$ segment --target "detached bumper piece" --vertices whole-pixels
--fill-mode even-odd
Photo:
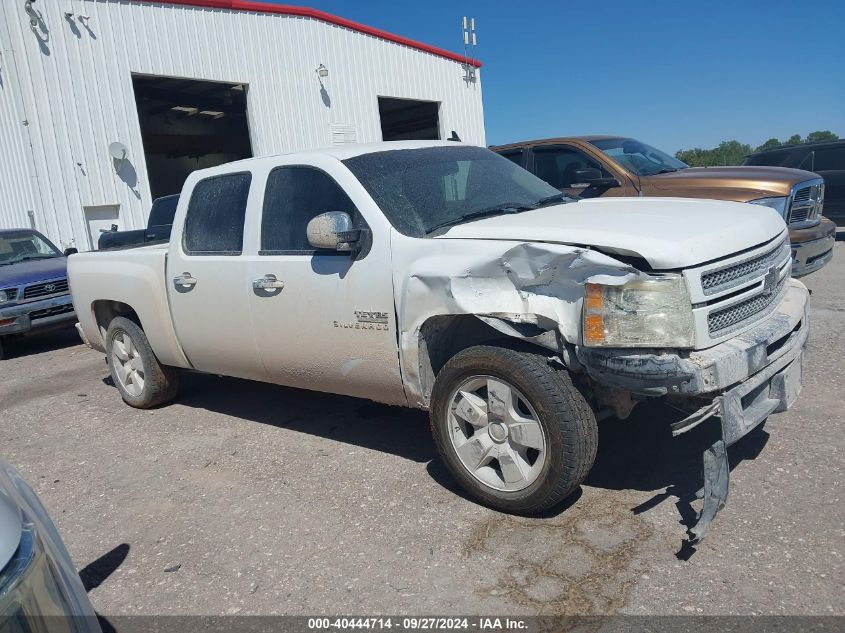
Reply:
[[[717,397],[709,404],[685,419],[672,425],[673,437],[682,434],[714,416],[718,416],[721,423],[721,438],[708,448],[703,454],[703,489],[698,493],[703,499],[703,506],[695,525],[689,529],[690,541],[694,543],[701,541],[706,535],[715,516],[725,506],[728,497],[730,472],[727,448],[767,419],[770,414],[785,411],[792,405],[801,391],[803,371],[803,345],[769,368],[745,382]]]
[[[683,420],[671,425],[673,437],[682,434],[717,416],[721,424],[721,438],[706,450],[703,456],[703,488],[698,492],[704,503],[696,523],[689,531],[692,544],[703,539],[716,515],[727,501],[730,475],[727,448],[761,424],[770,414],[786,411],[799,395],[802,384],[804,350],[809,332],[807,290],[800,282],[792,280],[788,291],[778,308],[760,324],[735,338],[706,350],[692,352],[685,356],[642,350],[577,349],[578,358],[597,383],[648,396],[671,395],[676,398],[707,399],[706,404]]]

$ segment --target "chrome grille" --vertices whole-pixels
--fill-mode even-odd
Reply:
[[[800,225],[809,222],[816,222],[822,214],[823,209],[824,189],[824,182],[821,180],[797,184],[793,189],[793,193],[790,197],[790,205],[788,217],[788,223],[791,225]]]
[[[720,336],[725,334],[727,330],[744,325],[748,322],[759,317],[760,313],[774,304],[776,300],[780,298],[789,277],[785,275],[770,294],[762,293],[734,305],[711,312],[708,316],[708,328],[711,336]]]
[[[807,221],[809,218],[810,213],[810,209],[806,207],[802,207],[804,208],[794,209],[792,212],[790,218],[790,223],[795,223]]]
[[[68,283],[67,279],[63,279],[35,284],[25,287],[23,295],[23,299],[32,299],[54,295],[68,292]]]
[[[793,199],[796,202],[802,201],[806,201],[810,199],[810,187],[806,187],[797,191]]]
[[[775,247],[764,253],[725,267],[702,274],[701,279],[702,288],[705,295],[711,295],[717,292],[724,291],[740,285],[757,277],[773,265],[790,256],[790,247],[786,238]]]

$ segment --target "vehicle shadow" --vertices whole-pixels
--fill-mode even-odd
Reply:
[[[264,424],[280,427],[399,456],[414,462],[426,463],[437,456],[429,430],[427,413],[420,411],[379,404],[360,399],[278,386],[245,380],[191,373],[183,377],[182,394],[177,402],[183,405],[215,412]]]
[[[721,437],[721,426],[718,418],[711,418],[685,434],[675,437],[671,435],[670,424],[683,418],[682,414],[660,403],[641,404],[627,421],[611,419],[599,425],[599,450],[595,464],[584,484],[610,490],[634,490],[653,493],[652,497],[631,509],[634,514],[641,514],[672,498],[676,498],[675,505],[679,515],[679,522],[688,529],[696,524],[698,512],[693,506],[703,485],[703,452]],[[762,451],[769,438],[763,423],[727,449],[731,472],[742,461],[755,459]],[[687,559],[696,551],[691,542],[685,541],[676,556],[683,561]]]
[[[73,327],[69,327],[40,334],[30,337],[23,337],[19,338],[11,337],[5,338],[2,343],[6,360],[48,352],[55,351],[83,344],[78,333]]]
[[[90,593],[94,589],[98,587],[121,566],[129,554],[130,546],[123,542],[79,571],[79,575],[86,592]],[[107,618],[98,612],[94,612],[103,633],[114,633],[117,629]]]
[[[465,497],[438,457],[430,434],[427,412],[388,406],[352,398],[288,388],[244,380],[189,373],[184,380],[180,404],[305,433],[395,455],[419,463],[428,463],[427,470],[432,479],[455,494]],[[717,417],[674,439],[668,426],[684,416],[668,406],[656,402],[640,404],[628,420],[609,419],[599,423],[599,444],[597,458],[585,485],[610,490],[632,490],[655,493],[649,500],[630,510],[639,514],[675,497],[681,523],[690,528],[695,522],[697,513],[692,504],[696,501],[696,493],[702,486],[702,457],[705,450],[721,436]],[[743,460],[757,458],[767,441],[768,435],[762,425],[728,449],[731,469]],[[575,501],[571,498],[544,514],[551,518],[568,508]]]

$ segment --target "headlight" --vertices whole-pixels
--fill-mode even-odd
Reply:
[[[6,291],[0,290],[0,304],[7,302],[9,300],[9,296]]]
[[[20,514],[20,539],[14,555],[0,570],[0,631],[13,633],[28,631],[54,630],[52,626],[45,626],[45,616],[58,616],[53,618],[56,630],[71,633],[100,633],[100,628],[84,588],[71,559],[46,511],[35,493],[12,467],[0,460],[0,495],[7,506],[16,507]]]
[[[583,309],[583,340],[585,345],[599,347],[641,347],[688,348],[694,345],[694,324],[690,298],[685,281],[680,275],[669,274],[635,279],[622,285],[608,285],[597,283],[587,283]]]
[[[754,200],[748,201],[749,204],[761,205],[762,206],[767,206],[776,210],[780,214],[782,218],[786,219],[786,205],[787,197],[768,197]]]

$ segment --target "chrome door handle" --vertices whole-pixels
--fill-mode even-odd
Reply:
[[[193,288],[197,283],[197,279],[191,276],[191,273],[186,272],[181,275],[173,278],[173,282],[175,286],[187,289]]]
[[[268,274],[263,277],[255,280],[252,283],[254,289],[261,290],[271,290],[284,288],[284,281],[278,280],[276,276],[272,274]]]

